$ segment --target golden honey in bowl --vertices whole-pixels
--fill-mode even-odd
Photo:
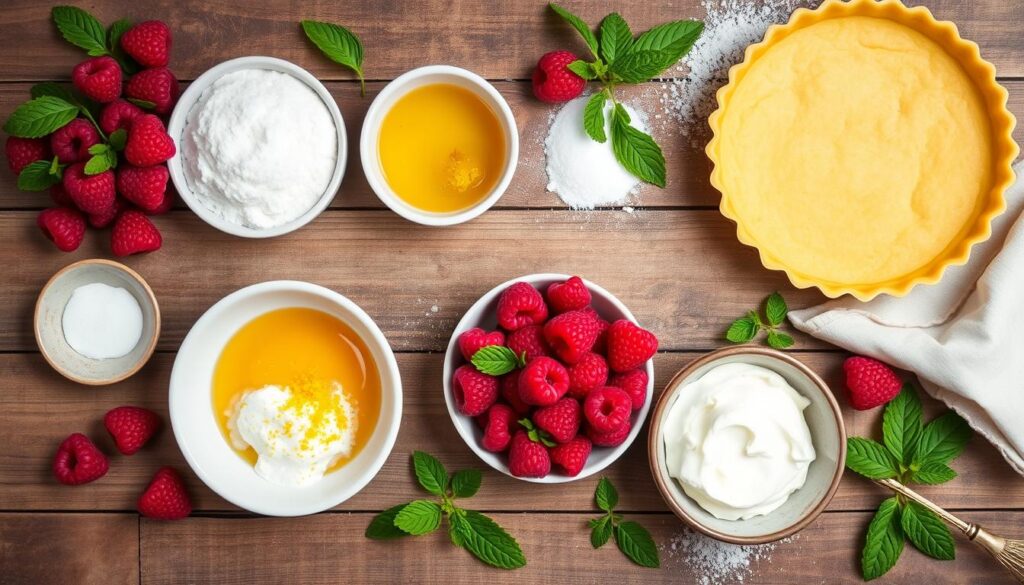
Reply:
[[[369,440],[376,426],[381,406],[381,382],[379,372],[368,346],[348,325],[328,313],[308,308],[286,308],[274,310],[257,317],[239,329],[226,344],[216,363],[212,384],[212,405],[217,422],[226,441],[267,480],[277,484],[299,486],[316,482],[326,473],[342,466],[356,456]]]
[[[506,138],[497,114],[473,91],[454,84],[438,83],[416,88],[398,99],[383,118],[378,143],[380,163],[386,181],[397,196],[411,206],[423,211],[439,213],[457,212],[472,207],[487,197],[498,182],[504,170],[506,154]]]

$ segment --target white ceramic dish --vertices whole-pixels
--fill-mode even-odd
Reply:
[[[482,431],[473,419],[460,413],[455,406],[451,381],[453,372],[465,362],[458,347],[457,340],[463,332],[474,327],[480,327],[489,331],[497,328],[496,307],[500,294],[511,285],[517,282],[528,282],[543,293],[550,283],[566,281],[570,275],[546,273],[523,276],[503,283],[490,290],[468,309],[453,333],[446,352],[443,370],[444,397],[450,417],[461,437],[475,454],[494,469],[512,477],[507,462],[507,455],[489,452],[481,447]],[[620,446],[608,448],[595,446],[583,470],[577,476],[571,477],[554,470],[544,478],[516,478],[527,482],[554,484],[570,482],[588,477],[608,467],[626,451],[638,435],[651,407],[654,383],[653,360],[649,360],[645,367],[649,379],[646,401],[642,408],[632,414],[630,434]],[[611,322],[621,319],[627,319],[636,323],[636,319],[626,306],[608,291],[590,281],[583,280],[592,295],[592,307],[605,319]]]
[[[392,449],[398,432],[402,411],[402,388],[397,362],[385,337],[370,317],[349,299],[329,289],[309,283],[292,281],[272,281],[249,286],[226,296],[205,312],[188,333],[177,354],[170,379],[169,408],[174,435],[188,463],[203,482],[222,497],[240,507],[256,513],[275,516],[295,516],[316,513],[340,504],[361,490],[379,471]],[[290,307],[305,307],[324,311],[340,319],[365,341],[379,369],[382,392],[380,417],[370,440],[356,457],[341,468],[326,474],[321,481],[301,488],[273,484],[258,476],[251,465],[245,461],[229,446],[217,424],[212,406],[211,383],[215,365],[224,346],[240,327],[268,311]]]
[[[306,70],[288,61],[264,56],[250,56],[228,60],[208,70],[191,83],[181,95],[169,119],[168,132],[176,144],[176,153],[168,162],[170,177],[181,198],[203,221],[223,232],[246,238],[267,238],[282,235],[298,229],[313,220],[330,204],[338,190],[345,172],[348,151],[347,138],[343,117],[334,99],[320,81]],[[205,90],[215,81],[226,74],[249,69],[259,69],[276,71],[288,74],[305,83],[318,94],[328,109],[334,121],[337,134],[337,163],[331,179],[325,191],[316,204],[295,220],[272,228],[256,229],[223,220],[194,197],[183,169],[183,134],[186,127],[188,115]]]
[[[519,152],[519,136],[513,113],[507,102],[491,84],[481,77],[465,69],[443,65],[433,65],[418,68],[405,73],[391,82],[376,96],[364,119],[360,140],[360,153],[364,173],[370,186],[382,202],[401,216],[413,222],[431,226],[444,226],[466,222],[478,216],[495,204],[507,189],[516,169]],[[506,161],[501,177],[488,196],[475,205],[459,211],[443,213],[428,212],[414,207],[400,199],[387,182],[380,162],[378,145],[381,126],[385,116],[396,102],[411,91],[420,87],[439,83],[453,84],[472,91],[486,103],[497,116],[505,136]]]

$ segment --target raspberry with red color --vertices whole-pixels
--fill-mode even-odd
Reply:
[[[151,210],[145,210],[146,215],[152,216],[165,214],[173,208],[175,200],[174,191],[167,191],[162,204],[158,208]]]
[[[53,473],[59,482],[66,485],[79,485],[93,481],[105,475],[110,467],[107,458],[84,434],[74,433],[65,439],[59,446],[52,465]]]
[[[471,360],[474,354],[479,350],[484,347],[495,345],[504,345],[505,341],[505,337],[503,333],[499,331],[487,332],[477,326],[464,332],[460,335],[457,342],[461,353],[467,361]]]
[[[592,442],[584,436],[578,436],[563,444],[557,445],[550,449],[550,457],[552,462],[562,468],[568,476],[572,477],[577,476],[584,467],[592,450]]]
[[[581,421],[581,408],[579,402],[569,397],[564,397],[553,404],[539,409],[533,414],[532,419],[537,428],[547,433],[556,443],[566,443],[578,434]]]
[[[167,133],[163,124],[157,116],[150,114],[144,114],[133,121],[129,130],[124,155],[130,164],[139,167],[147,167],[163,163],[172,157],[176,151],[174,142]]]
[[[627,372],[616,374],[609,379],[607,383],[608,386],[620,388],[626,392],[632,399],[632,407],[634,411],[641,409],[646,401],[647,395],[649,378],[647,372],[642,369],[635,369]]]
[[[542,333],[543,329],[541,325],[528,325],[509,334],[507,342],[507,347],[513,351],[517,356],[521,356],[525,353],[527,362],[531,361],[537,357],[550,356],[550,352]]]
[[[178,96],[179,88],[177,80],[171,72],[164,67],[158,67],[141,71],[132,76],[129,80],[125,90],[126,97],[148,102],[154,104],[153,111],[158,114],[166,114],[171,111]]]
[[[512,439],[509,455],[509,470],[512,475],[518,477],[533,477],[537,478],[544,477],[550,473],[551,461],[547,448],[543,445],[532,441],[524,430],[518,430]]]
[[[31,163],[49,158],[49,148],[46,141],[40,138],[24,138],[11,136],[7,138],[5,145],[5,152],[9,167],[15,175],[20,174],[23,169]]]
[[[658,340],[653,334],[628,320],[623,319],[612,323],[607,332],[607,351],[609,367],[615,372],[625,372],[640,367],[653,357],[658,348]]]
[[[47,238],[51,240],[60,251],[71,252],[78,248],[83,240],[86,226],[85,219],[79,211],[69,207],[57,207],[44,210],[37,216],[37,224]]]
[[[597,323],[599,333],[594,345],[593,351],[598,353],[605,354],[607,350],[607,332],[610,326],[609,322],[601,317],[599,313],[593,308],[588,306],[581,310],[584,312],[592,316]]]
[[[608,380],[609,372],[606,360],[598,354],[590,352],[586,354],[575,364],[568,367],[570,381],[568,394],[581,400],[590,392],[605,385]]]
[[[117,449],[124,455],[132,455],[144,446],[161,427],[161,420],[157,414],[147,409],[133,406],[121,406],[108,411],[104,417],[104,425],[115,441]]]
[[[172,39],[169,27],[161,21],[155,20],[140,23],[132,27],[123,34],[120,40],[121,48],[133,59],[144,67],[165,67],[169,63]]]
[[[509,287],[500,295],[497,307],[497,317],[499,325],[508,331],[514,331],[529,325],[542,325],[548,318],[548,309],[539,291],[530,284],[523,282],[516,282]]]
[[[843,367],[846,377],[846,384],[849,391],[851,406],[857,410],[867,410],[886,404],[900,393],[902,386],[902,382],[898,376],[890,367],[879,361],[868,357],[854,356],[845,360]]]
[[[481,444],[487,451],[498,453],[503,452],[508,448],[513,432],[518,426],[516,422],[516,414],[511,407],[497,402],[486,412],[483,438]]]
[[[112,250],[115,255],[121,257],[139,253],[151,252],[159,249],[163,243],[160,233],[150,220],[141,212],[129,209],[125,211],[117,218],[112,231]]]
[[[612,433],[628,423],[632,410],[632,399],[623,389],[612,387],[603,387],[588,394],[583,404],[583,411],[590,428],[599,433]]]
[[[546,295],[548,303],[552,311],[559,313],[575,310],[581,310],[590,305],[592,299],[590,291],[579,276],[573,276],[564,282],[553,283],[547,288]]]
[[[106,105],[102,110],[98,119],[98,124],[102,131],[109,135],[117,130],[122,129],[126,131],[130,128],[132,121],[146,113],[137,106],[122,99],[118,99]]]
[[[123,197],[143,210],[147,212],[159,209],[164,203],[166,188],[169,177],[169,172],[166,166],[136,167],[125,165],[116,170],[116,189]]]
[[[594,446],[605,447],[614,447],[623,443],[629,435],[631,428],[631,421],[627,418],[625,424],[615,431],[604,433],[598,431],[592,427],[588,427],[587,432],[587,436],[592,442]]]
[[[100,213],[90,214],[87,217],[89,225],[97,229],[102,229],[107,227],[113,223],[125,206],[120,198],[115,198],[109,208]]]
[[[50,144],[53,154],[57,156],[61,164],[68,164],[88,160],[92,156],[88,151],[90,147],[98,143],[100,139],[95,127],[87,120],[80,118],[76,118],[50,135]]]
[[[110,170],[94,175],[86,175],[85,170],[85,163],[80,162],[67,167],[63,173],[62,183],[65,190],[78,209],[87,214],[100,214],[108,210],[113,203],[116,196],[114,172]]]
[[[88,59],[75,66],[72,72],[72,81],[74,86],[86,96],[98,102],[103,103],[111,102],[120,96],[122,88],[122,70],[116,60],[108,56],[101,56]]]
[[[176,520],[186,518],[191,512],[192,506],[183,481],[174,469],[170,467],[164,467],[158,470],[144,492],[140,496],[137,503],[138,512],[148,518],[160,520]]]
[[[571,100],[581,95],[586,85],[586,80],[569,70],[567,66],[578,59],[575,54],[567,51],[553,51],[545,54],[540,58],[532,76],[532,83],[534,94],[539,100],[550,103],[558,103]]]
[[[501,377],[500,382],[500,394],[502,398],[518,415],[526,415],[529,411],[531,406],[523,401],[519,394],[519,378],[522,370],[514,370]]]
[[[554,359],[549,357],[539,357],[529,362],[519,375],[519,394],[524,403],[533,405],[544,406],[553,404],[567,393],[569,382],[569,375],[564,366]]]
[[[496,402],[498,395],[498,379],[478,371],[474,366],[468,364],[462,366],[455,371],[452,382],[453,396],[458,410],[468,416],[476,416],[485,412]]]
[[[575,364],[585,355],[592,350],[599,333],[598,324],[593,317],[582,311],[570,311],[556,316],[544,325],[544,337],[552,351],[563,361],[569,364]]]

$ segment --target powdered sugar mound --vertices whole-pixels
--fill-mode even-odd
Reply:
[[[790,543],[797,539],[795,535],[777,542],[760,545],[741,546],[725,543],[687,529],[672,538],[668,544],[661,547],[670,559],[684,564],[696,575],[699,585],[724,585],[730,583],[740,583],[752,574],[752,562],[771,562],[771,555],[780,543]]]

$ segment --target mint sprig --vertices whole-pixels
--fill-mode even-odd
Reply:
[[[23,191],[43,191],[60,182],[61,178],[60,172],[61,166],[55,169],[51,161],[41,160],[29,164],[22,169],[17,178],[17,188]]]
[[[508,347],[496,345],[482,347],[476,351],[470,360],[477,370],[485,374],[493,376],[500,376],[508,373],[515,369],[525,367],[526,363],[526,352],[518,355]]]
[[[513,569],[526,566],[526,559],[517,541],[492,519],[478,512],[456,506],[455,499],[472,497],[481,486],[482,474],[477,470],[461,470],[450,476],[440,461],[426,452],[417,451],[412,454],[413,469],[420,486],[440,500],[421,499],[389,508],[372,519],[365,532],[367,538],[385,540],[434,532],[447,520],[450,541],[457,546],[464,548],[483,562],[498,568]]]
[[[24,103],[14,110],[3,126],[3,130],[10,135],[25,138],[39,138],[47,135],[63,127],[76,117],[79,111],[77,106],[60,98],[51,96],[41,96]]]
[[[138,66],[120,47],[120,38],[132,25],[131,21],[124,19],[118,20],[107,29],[103,27],[102,23],[86,10],[73,6],[56,6],[51,11],[51,17],[62,37],[71,44],[84,50],[90,57],[111,56],[117,61],[125,73],[132,74],[138,70]]]
[[[638,565],[645,567],[656,568],[660,566],[660,560],[658,550],[648,530],[635,521],[623,521],[622,515],[616,514],[614,510],[618,503],[618,492],[608,478],[600,478],[595,491],[595,503],[605,514],[587,522],[591,529],[590,540],[593,548],[600,548],[614,536],[618,547],[625,556]]]
[[[769,346],[775,349],[786,349],[793,346],[795,342],[790,335],[780,330],[785,321],[788,311],[788,305],[780,293],[774,292],[763,301],[764,313],[763,317],[756,309],[748,311],[746,315],[732,322],[726,332],[725,336],[728,341],[739,344],[752,342],[762,331],[766,332],[766,341]]]
[[[351,69],[355,72],[360,82],[360,91],[362,97],[366,94],[364,73],[362,68],[364,57],[364,48],[359,38],[345,27],[331,23],[308,20],[302,20],[301,25],[306,36],[326,56],[333,61]]]

